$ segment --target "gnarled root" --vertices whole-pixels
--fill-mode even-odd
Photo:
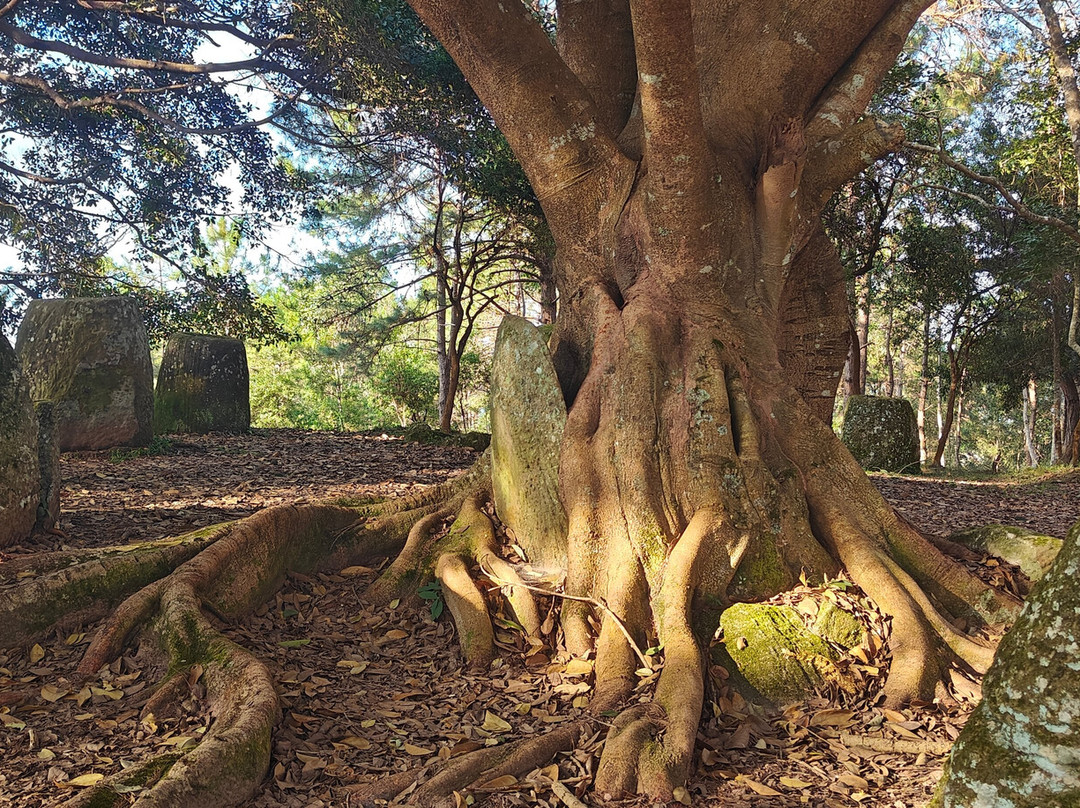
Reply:
[[[87,679],[119,655],[133,633],[141,628],[164,655],[169,675],[152,694],[143,711],[167,714],[197,679],[205,688],[204,705],[213,720],[201,742],[186,754],[148,761],[130,776],[145,780],[136,804],[142,808],[178,808],[203,802],[224,806],[241,804],[257,791],[270,763],[271,734],[280,712],[272,673],[259,659],[224,636],[210,619],[229,620],[249,613],[274,593],[288,573],[368,562],[399,550],[412,523],[438,512],[445,498],[457,495],[460,488],[473,480],[470,475],[410,498],[349,508],[334,504],[274,507],[215,530],[191,557],[129,596],[104,622],[85,654],[77,673]],[[71,805],[127,804],[130,778],[126,773],[106,780],[71,801]]]
[[[482,669],[487,667],[495,656],[494,633],[485,596],[470,573],[470,567],[476,565],[490,579],[500,585],[517,621],[529,636],[539,636],[541,621],[534,597],[513,566],[499,556],[494,525],[484,509],[489,494],[486,488],[472,492],[460,500],[455,518],[447,531],[440,530],[454,510],[444,508],[418,521],[413,527],[404,548],[387,569],[365,592],[365,598],[378,602],[411,595],[416,588],[432,578],[439,580],[445,602],[454,620],[464,658],[471,667]]]

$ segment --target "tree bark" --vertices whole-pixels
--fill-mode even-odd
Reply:
[[[858,341],[859,389],[859,394],[865,394],[868,366],[871,282],[869,272],[855,279],[856,291],[856,332]]]
[[[957,399],[959,394],[961,370],[960,361],[957,351],[950,345],[948,351],[950,370],[949,385],[946,398],[943,420],[939,421],[939,435],[938,442],[932,462],[933,466],[944,467],[944,455],[949,437],[951,433]],[[939,405],[939,419],[942,419],[941,411]]]
[[[1064,439],[1062,462],[1072,465],[1076,465],[1078,461],[1078,445],[1075,434],[1080,421],[1080,394],[1077,389],[1076,382],[1070,373],[1063,373],[1060,380],[1060,388],[1063,401],[1062,428]]]

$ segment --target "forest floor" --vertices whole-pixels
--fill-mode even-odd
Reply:
[[[464,670],[448,617],[435,620],[423,601],[375,609],[358,597],[377,571],[356,566],[336,574],[292,575],[273,601],[225,631],[276,669],[283,708],[267,782],[252,807],[359,805],[355,785],[550,728],[581,714],[589,693],[588,668],[526,645],[519,633],[501,627],[496,636],[503,654],[483,676]],[[475,456],[467,449],[420,446],[386,436],[261,429],[246,435],[175,438],[169,455],[140,457],[124,451],[67,454],[62,458],[63,500],[59,535],[39,535],[6,555],[161,538],[245,515],[272,504],[340,496],[403,494],[461,472]],[[855,695],[827,694],[775,714],[754,708],[719,683],[714,686],[700,736],[699,765],[683,801],[739,808],[800,806],[911,808],[924,804],[940,773],[943,752],[962,726],[979,691],[958,685],[958,702],[891,711],[875,706],[878,669],[858,665],[867,687]],[[35,697],[13,707],[0,707],[0,805],[27,808],[61,804],[80,787],[161,751],[183,750],[197,744],[209,721],[193,698],[180,715],[165,719],[139,715],[154,678],[134,649],[83,689],[74,688],[72,674],[95,628],[42,637],[30,647],[0,653],[0,688],[34,688]],[[1080,476],[1064,475],[1021,484],[880,475],[873,478],[888,499],[920,529],[944,535],[964,527],[1000,522],[1062,537],[1080,513]],[[550,780],[584,798],[604,740],[600,733],[531,778],[490,783],[491,805],[560,805]],[[1010,582],[1020,573],[990,561],[983,574]],[[906,751],[880,751],[907,742]]]

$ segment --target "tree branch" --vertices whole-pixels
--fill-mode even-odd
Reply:
[[[872,118],[865,118],[841,131],[836,138],[820,139],[813,148],[803,179],[804,199],[811,205],[820,210],[836,190],[885,155],[897,149],[904,140],[904,130],[900,125],[883,123]]]
[[[653,214],[660,226],[682,234],[699,232],[702,221],[714,216],[706,203],[713,173],[701,110],[700,83],[696,62],[690,0],[631,0],[631,9],[638,69],[638,84],[645,135],[645,154],[649,165],[648,183],[657,203],[653,207]]]
[[[598,124],[597,111],[584,87],[557,53],[545,33],[523,3],[500,0],[409,0],[415,11],[447,49],[508,140],[538,196],[554,232],[568,240],[581,231],[591,211],[599,212],[608,200],[612,177],[621,162],[626,162],[612,138]]]
[[[854,124],[865,111],[884,76],[895,63],[912,28],[925,9],[932,5],[932,0],[904,0],[895,5],[860,46],[848,63],[840,70],[823,92],[808,118],[807,135],[808,143],[813,147],[828,139],[836,139],[844,129]]]
[[[937,156],[943,164],[966,177],[996,190],[1006,201],[1011,210],[1027,221],[1056,229],[1076,244],[1080,246],[1080,230],[1068,222],[1057,217],[1038,214],[1018,199],[1016,195],[1000,180],[991,176],[979,174],[951,156],[941,148],[908,141],[903,147],[908,150]],[[956,194],[989,206],[986,201],[973,194],[942,188]]]

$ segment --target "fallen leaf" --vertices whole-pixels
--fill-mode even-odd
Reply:
[[[349,736],[338,741],[336,745],[342,745],[361,750],[365,750],[371,747],[370,741],[364,738],[353,736]]]
[[[30,654],[30,660],[31,664],[35,664],[45,657],[45,652],[43,648],[40,644],[34,644],[31,649]]]
[[[783,796],[782,793],[775,790],[766,785],[746,777],[740,774],[735,779],[736,782],[746,786],[756,793],[762,796]]]
[[[406,753],[413,756],[426,756],[435,754],[435,750],[428,749],[415,745],[406,742],[403,744],[403,748]]]
[[[810,726],[844,727],[850,724],[855,714],[851,710],[833,709],[827,709],[818,712],[811,716],[809,723]]]
[[[487,731],[496,733],[503,732],[507,732],[512,729],[511,725],[497,715],[489,711],[486,711],[485,718],[482,728]]]
[[[80,787],[87,787],[92,786],[104,779],[104,775],[100,773],[89,773],[70,779],[64,785]]]
[[[517,778],[511,775],[504,775],[485,782],[479,787],[486,789],[498,789],[511,787],[517,784]]]

